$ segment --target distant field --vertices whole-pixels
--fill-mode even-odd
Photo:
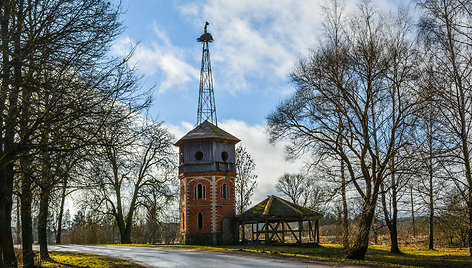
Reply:
[[[346,260],[344,252],[339,244],[322,244],[317,247],[308,248],[306,247],[283,246],[248,245],[226,246],[204,246],[182,245],[158,245],[132,244],[127,246],[167,247],[186,248],[197,248],[211,250],[244,251],[262,254],[278,254],[284,256],[293,257],[308,258],[316,260],[332,262],[339,262],[353,264],[359,264],[392,267],[472,267],[472,257],[468,256],[469,251],[468,248],[456,249],[458,248],[439,248],[435,250],[430,250],[413,247],[399,247],[404,254],[391,254],[389,246],[375,245],[370,246],[364,261],[360,261]]]

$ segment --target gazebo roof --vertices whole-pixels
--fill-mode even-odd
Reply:
[[[273,195],[272,195],[236,217],[240,220],[249,221],[256,221],[258,222],[266,220],[305,220],[320,219],[323,215],[311,209],[303,207]]]
[[[235,144],[239,142],[240,140],[234,136],[225,131],[206,120],[202,123],[189,132],[183,137],[174,144],[178,146],[184,142],[189,142],[205,140],[219,140]]]

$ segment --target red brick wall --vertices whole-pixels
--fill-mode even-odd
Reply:
[[[198,177],[198,179],[194,179],[194,177],[189,177],[181,176],[181,231],[183,234],[188,233],[212,233],[212,214],[211,210],[212,192],[211,184],[212,176]],[[235,211],[234,206],[234,177],[225,178],[220,176],[215,176],[216,181],[216,231],[221,233],[221,224],[223,219],[229,216],[233,216]],[[194,188],[199,183],[205,184],[206,195],[206,199],[196,199]],[[229,191],[229,199],[222,199],[221,190],[221,186],[224,183],[228,184]],[[198,212],[203,212],[203,229],[198,228]],[[187,202],[185,202],[185,195],[187,198]]]
[[[187,229],[189,233],[210,233],[212,229],[211,226],[211,207],[209,206],[194,206],[189,210],[187,222],[188,226],[188,228]],[[203,228],[201,229],[198,228],[198,221],[197,223],[198,215],[197,217],[198,212],[202,212],[203,214]]]

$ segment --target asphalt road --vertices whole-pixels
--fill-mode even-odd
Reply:
[[[175,248],[143,247],[109,246],[79,245],[51,245],[48,247],[50,251],[71,251],[103,255],[125,259],[135,262],[153,267],[221,267],[225,268],[246,267],[282,267],[286,268],[297,267],[333,267],[340,266],[321,263],[306,263],[293,261],[280,258],[262,257],[242,255],[228,254],[218,252],[195,249],[179,249]]]

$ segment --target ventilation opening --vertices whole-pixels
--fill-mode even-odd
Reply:
[[[204,155],[203,156],[203,152],[199,151],[195,152],[194,156],[197,161],[198,161],[202,160]]]
[[[228,153],[225,151],[224,150],[221,154],[222,159],[225,163],[228,159]]]

